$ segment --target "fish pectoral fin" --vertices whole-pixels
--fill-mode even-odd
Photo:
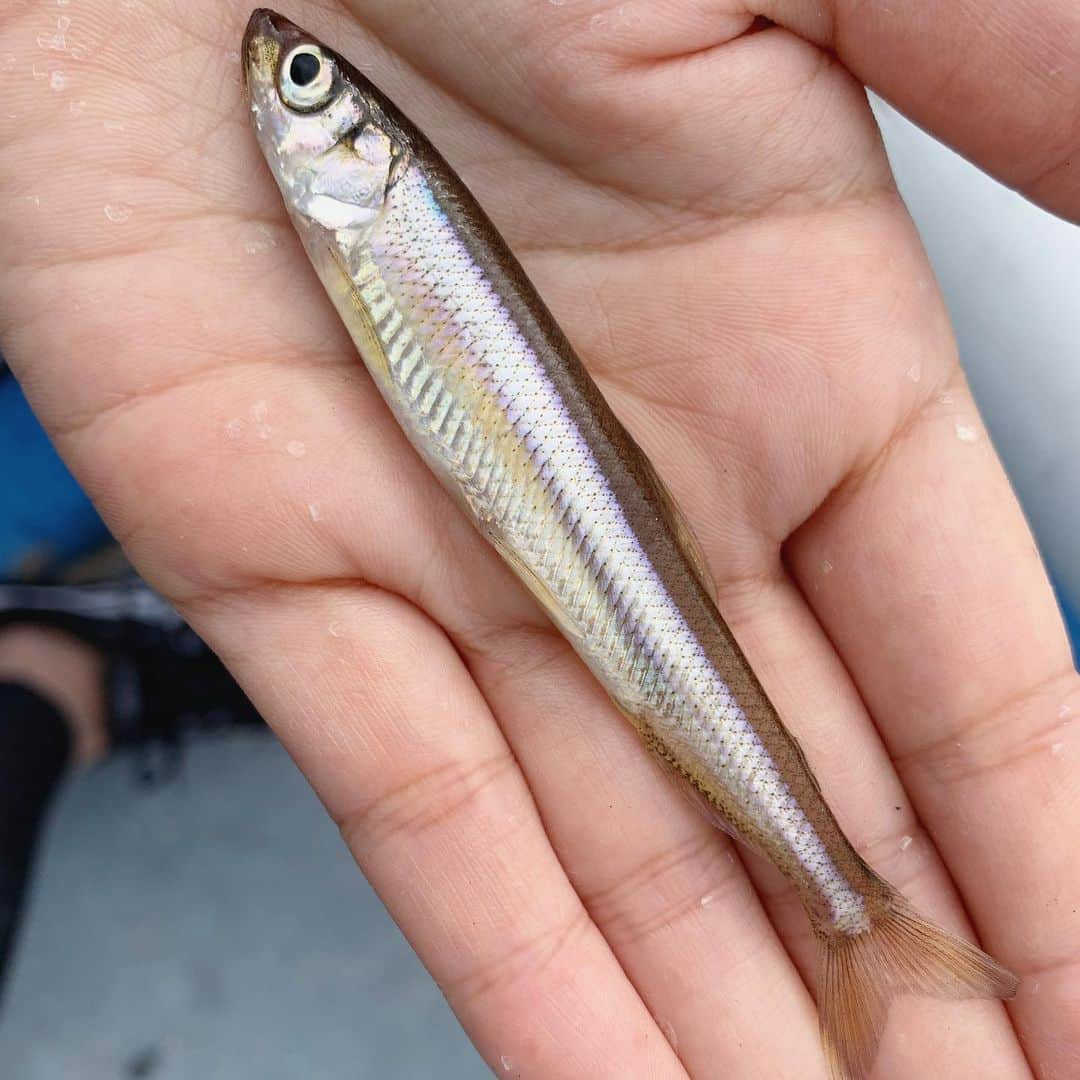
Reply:
[[[366,363],[385,376],[389,376],[389,361],[375,328],[371,315],[352,278],[341,254],[334,245],[327,245],[331,261],[336,264],[341,274],[340,290],[341,296],[355,317],[345,320],[347,328]]]

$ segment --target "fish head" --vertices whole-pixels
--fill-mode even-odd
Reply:
[[[373,86],[340,57],[287,19],[265,9],[255,10],[246,30],[242,52],[245,79],[256,137],[293,217],[302,233],[362,233],[368,230],[386,203],[387,193],[403,165],[406,148],[386,116],[384,101]]]

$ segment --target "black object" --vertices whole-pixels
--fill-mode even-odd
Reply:
[[[294,57],[290,69],[290,77],[295,84],[302,87],[309,85],[318,77],[321,69],[321,63],[317,57],[309,53],[301,53]]]
[[[55,789],[63,776],[71,751],[71,733],[59,710],[49,700],[19,683],[0,682],[0,992],[25,896],[26,886],[39,832]]]
[[[105,698],[109,741],[111,748],[133,748],[140,779],[151,783],[174,773],[179,761],[179,744],[185,731],[262,724],[261,718],[220,661],[171,606],[137,578],[121,582],[81,587],[17,585],[0,586],[0,625],[27,624],[50,627],[70,633],[100,650],[106,658]]]
[[[182,736],[188,731],[262,724],[260,716],[217,658],[171,606],[135,577],[122,582],[80,587],[20,585],[0,585],[0,633],[14,625],[46,626],[71,634],[98,649],[105,658],[105,704],[110,748],[133,751],[138,779],[147,784],[170,777],[179,767]],[[39,693],[17,682],[0,682],[0,989],[13,944],[40,829],[55,789],[63,776],[71,751],[70,727],[57,707]]]

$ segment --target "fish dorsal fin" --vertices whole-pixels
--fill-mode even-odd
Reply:
[[[660,500],[667,517],[673,528],[680,547],[685,555],[702,587],[711,600],[715,603],[718,594],[716,585],[703,551],[690,525],[666,484],[648,458],[642,453],[642,465]]]

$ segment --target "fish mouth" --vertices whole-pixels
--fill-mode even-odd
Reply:
[[[303,37],[303,31],[287,18],[268,8],[257,8],[252,13],[247,24],[243,37],[241,54],[244,59],[243,66],[246,81],[250,73],[266,62],[271,53],[278,53],[284,40],[289,37]]]
[[[249,19],[243,38],[245,47],[260,37],[280,41],[289,36],[306,37],[305,32],[288,18],[268,8],[256,8]]]

